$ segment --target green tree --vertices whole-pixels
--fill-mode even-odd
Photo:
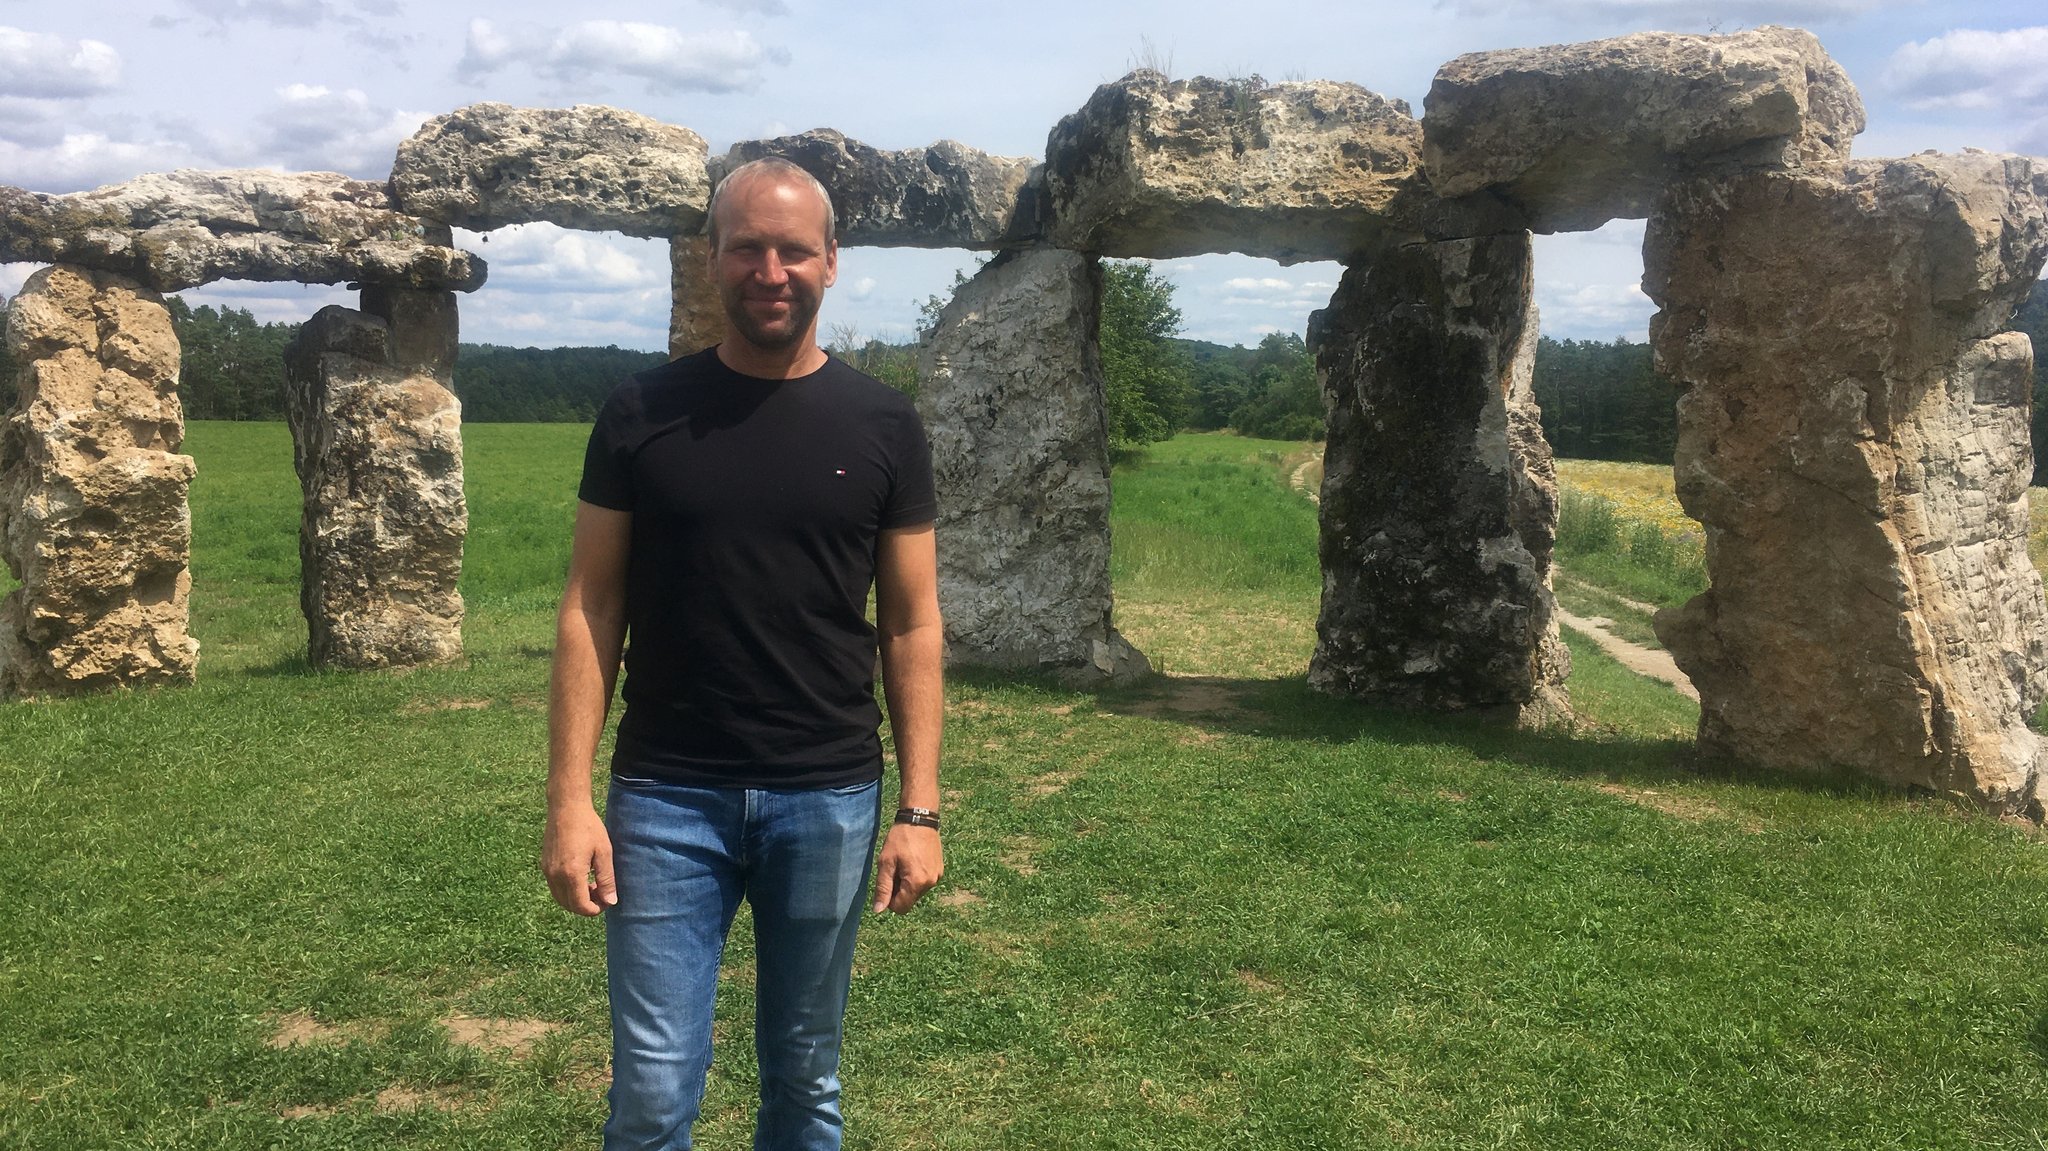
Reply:
[[[1554,340],[1546,336],[1539,339],[1533,383],[1546,437],[1559,457],[1658,463],[1671,463],[1676,436],[1676,394],[1670,382],[1655,371],[1650,346],[1619,338],[1610,344],[1597,341]]]
[[[187,419],[270,420],[283,418],[285,389],[284,353],[298,326],[281,323],[259,324],[249,310],[205,305],[193,309],[175,294],[164,299],[181,347],[180,399]]]
[[[1313,360],[1300,336],[1292,333],[1271,333],[1264,337],[1251,358],[1253,385],[1251,396],[1232,413],[1231,423],[1241,434],[1276,439],[1323,439],[1325,426],[1321,392]]]
[[[1105,405],[1112,451],[1121,454],[1170,437],[1184,425],[1192,413],[1191,359],[1175,338],[1181,327],[1181,313],[1173,304],[1173,285],[1144,261],[1103,261],[1099,339],[1104,379]]]

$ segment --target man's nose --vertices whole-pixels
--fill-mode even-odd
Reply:
[[[786,280],[787,274],[778,254],[772,248],[764,253],[757,273],[758,277],[766,283],[777,284]]]

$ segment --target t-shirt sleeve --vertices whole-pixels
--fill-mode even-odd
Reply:
[[[885,530],[933,522],[937,517],[937,505],[929,444],[924,428],[914,409],[908,409],[898,424],[897,442],[894,447],[896,463],[889,501],[883,510],[880,526]]]
[[[630,511],[634,507],[635,495],[632,480],[632,448],[628,433],[633,385],[629,382],[613,391],[598,414],[586,450],[578,497],[581,501],[613,510]]]

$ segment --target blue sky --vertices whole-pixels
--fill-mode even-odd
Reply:
[[[0,184],[69,192],[176,167],[272,167],[384,177],[395,145],[428,117],[483,99],[535,106],[610,103],[695,129],[719,152],[737,140],[828,126],[881,148],[914,147],[949,137],[996,154],[1040,156],[1051,125],[1143,55],[1169,60],[1173,74],[1338,79],[1406,100],[1419,112],[1437,66],[1463,52],[1593,39],[1651,28],[1706,33],[1777,23],[1811,28],[1859,85],[1871,117],[1856,154],[1878,156],[1971,146],[2048,156],[2048,1],[1830,0],[1442,0],[1395,5],[1193,0],[1122,4],[1096,2],[835,4],[790,0],[677,0],[665,3],[428,3],[412,0],[0,0]],[[462,303],[464,339],[499,343],[664,346],[668,292],[665,244],[535,226],[464,239],[491,263],[490,283]],[[1333,289],[1342,269],[1220,256],[1165,262],[1191,337],[1248,343],[1273,330],[1299,331]],[[1642,339],[1651,307],[1639,291],[1641,223],[1621,222],[1593,234],[1538,238],[1539,299],[1545,330],[1560,337]],[[969,252],[848,249],[824,322],[889,340],[909,337],[920,302],[974,260]],[[187,297],[251,308],[263,319],[298,319],[348,295],[335,288],[223,283]],[[30,268],[0,264],[0,296],[16,290]]]

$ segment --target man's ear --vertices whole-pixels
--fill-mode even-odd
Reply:
[[[828,243],[825,258],[826,267],[824,281],[824,286],[828,288],[834,285],[836,281],[838,247],[836,239]]]

